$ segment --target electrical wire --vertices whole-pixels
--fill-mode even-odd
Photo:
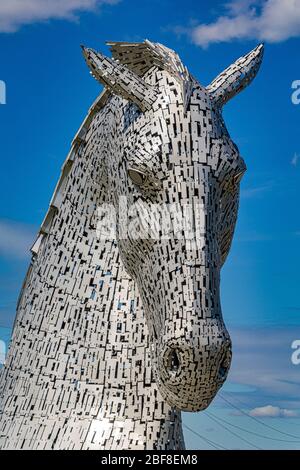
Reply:
[[[288,440],[275,438],[268,436],[263,435],[253,431],[248,430],[238,425],[229,422],[223,418],[217,416],[210,412],[206,411],[205,414],[210,415],[222,422],[233,427],[243,431],[244,432],[251,434],[264,439],[276,441],[280,442],[293,443],[299,443],[300,441],[292,440]]]
[[[190,427],[183,423],[183,427],[185,428],[194,434],[207,443],[217,450],[229,450],[229,449],[201,435],[196,431]]]
[[[221,423],[207,412],[206,413],[206,414],[209,418],[215,422],[220,426],[233,435],[239,439],[243,441],[252,447],[253,447],[258,450],[263,450],[262,448],[249,441],[249,440],[243,437],[231,430],[223,424]]]
[[[277,432],[283,435],[285,435],[294,439],[298,439],[299,441],[299,436],[296,436],[292,434],[281,431],[279,429],[275,428],[272,426],[267,424],[255,417],[250,415],[242,409],[237,406],[224,397],[223,394],[219,393],[220,398],[228,404],[239,411],[241,413],[249,418],[265,427]]]

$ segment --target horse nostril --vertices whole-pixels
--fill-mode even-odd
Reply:
[[[228,351],[226,355],[223,358],[220,365],[218,373],[220,379],[223,380],[226,378],[228,370],[230,366],[231,358],[231,351]]]
[[[180,362],[177,351],[173,349],[169,355],[168,362],[168,367],[169,371],[174,373],[178,371],[180,364]]]
[[[228,367],[223,363],[225,362],[222,362],[219,368],[219,377],[222,379],[224,379],[227,373]]]

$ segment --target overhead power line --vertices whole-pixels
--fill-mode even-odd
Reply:
[[[230,429],[220,422],[219,421],[219,420],[213,417],[210,413],[206,412],[206,415],[212,420],[231,434],[243,441],[252,447],[253,447],[258,450],[264,450],[247,439],[241,436]]]
[[[229,450],[229,449],[220,444],[217,443],[203,436],[199,433],[190,427],[183,423],[183,427],[184,427],[191,432],[207,443],[211,446],[217,450]]]
[[[216,419],[226,424],[243,431],[249,434],[251,434],[264,439],[271,440],[279,442],[294,443],[299,443],[300,441],[295,440],[291,440],[281,439],[276,438],[257,433],[257,432],[246,429],[241,426],[232,423],[228,421],[223,418],[219,417],[214,414],[210,412],[205,412],[206,415],[212,416]]]
[[[246,412],[241,408],[234,404],[229,400],[224,397],[223,394],[219,393],[220,398],[234,408],[244,415],[263,426],[279,433],[286,436],[299,440],[299,436],[296,436],[292,434],[288,433],[285,432],[273,427],[273,426],[267,424],[255,417],[251,415]]]

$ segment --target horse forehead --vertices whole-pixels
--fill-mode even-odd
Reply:
[[[181,144],[181,151],[185,152],[191,156],[180,163],[187,165],[199,160],[199,154],[207,155],[212,149],[212,141],[219,144],[218,148],[223,147],[228,135],[222,116],[214,107],[207,89],[196,80],[191,77],[191,91],[188,105],[186,109],[180,95],[183,91],[182,84],[176,80],[166,71],[159,71],[160,76],[164,78],[163,83],[159,85],[163,96],[167,97],[162,105],[145,113],[135,112],[135,105],[125,105],[124,129],[125,133],[124,146],[127,159],[133,162],[149,162],[161,161],[160,154],[169,154],[169,149]],[[215,164],[218,152],[214,153],[214,164]]]
[[[161,70],[156,72],[154,81],[151,84],[157,86],[162,93],[168,96],[170,101],[176,103],[179,108],[181,104],[184,108],[184,101],[186,101],[186,111],[191,103],[205,105],[211,108],[211,99],[208,90],[196,79],[190,75],[180,78],[176,77],[167,70]],[[182,100],[177,100],[181,94]],[[152,80],[154,78],[152,74]]]
[[[135,112],[136,108],[134,105],[125,106],[125,120],[130,124],[124,128],[128,131],[128,137],[130,134],[141,135],[146,135],[151,138],[154,134],[164,134],[169,126],[174,128],[174,124],[179,126],[187,125],[196,121],[198,124],[202,125],[202,133],[210,130],[213,125],[223,122],[222,118],[218,119],[218,113],[216,114],[208,92],[205,87],[199,84],[200,83],[192,79],[190,85],[191,89],[189,94],[187,106],[184,105],[184,100],[180,98],[185,92],[183,84],[178,82],[171,77],[167,87],[161,84],[159,86],[162,93],[163,104],[148,112],[144,113]],[[185,135],[188,131],[193,138],[194,131],[189,126],[189,130],[185,129]],[[172,134],[165,137],[172,138]],[[134,122],[133,128],[129,125]],[[214,120],[212,120],[212,114],[214,114]]]

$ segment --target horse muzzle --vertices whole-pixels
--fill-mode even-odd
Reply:
[[[157,360],[153,360],[154,371],[158,387],[163,397],[171,406],[183,411],[199,411],[207,408],[226,379],[231,363],[231,343],[229,335],[225,328],[220,331],[218,327],[218,334],[206,336],[199,336],[188,340],[184,337],[172,338],[166,341],[158,353]]]

